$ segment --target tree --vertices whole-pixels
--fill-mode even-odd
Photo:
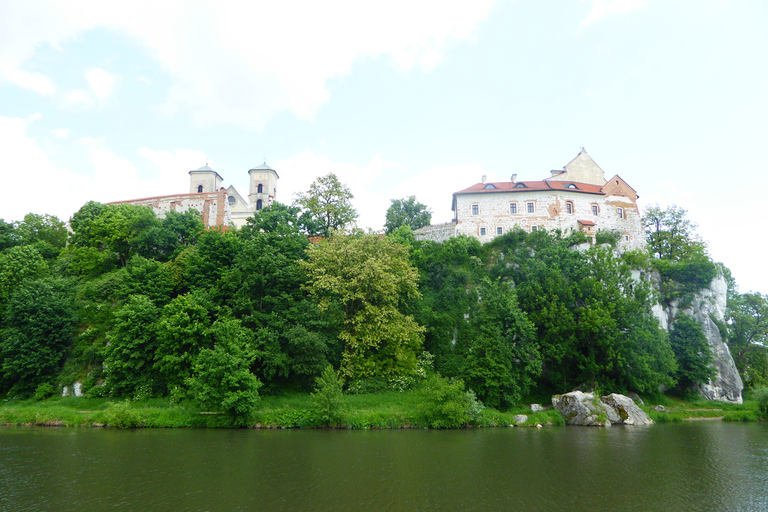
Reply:
[[[713,359],[712,352],[705,335],[699,323],[691,316],[682,314],[673,322],[670,334],[670,343],[678,364],[678,369],[675,375],[680,389],[686,390],[698,384],[706,383],[714,376]]]
[[[353,381],[379,377],[391,382],[400,377],[412,375],[416,367],[416,354],[421,351],[423,340],[423,328],[416,323],[412,316],[404,314],[400,309],[406,299],[419,296],[417,285],[418,274],[408,261],[406,247],[373,234],[353,236],[333,234],[329,239],[309,248],[307,261],[301,262],[309,277],[308,291],[319,300],[319,309],[326,312],[334,302],[339,305],[343,316],[340,338],[344,345],[341,368],[341,373]]]
[[[56,217],[51,215],[40,215],[31,213],[26,215],[22,221],[13,223],[14,233],[14,237],[17,245],[34,246],[46,260],[55,259],[66,244],[67,236],[67,232],[65,224]]]
[[[236,319],[217,320],[210,329],[213,346],[202,349],[195,359],[191,376],[185,380],[189,395],[195,401],[205,408],[223,411],[238,424],[244,425],[260,399],[258,391],[262,383],[249,371],[255,355],[252,348],[252,332],[242,327]]]
[[[414,230],[431,224],[431,212],[426,205],[417,202],[415,196],[409,196],[408,198],[391,200],[391,205],[386,213],[385,229],[388,234],[398,227],[404,225],[410,226]]]
[[[464,362],[462,373],[469,388],[473,390],[484,403],[497,408],[516,404],[532,387],[542,370],[541,358],[535,339],[535,328],[518,305],[515,294],[508,284],[498,281],[494,283],[486,280],[480,291],[481,300],[476,312],[470,322],[472,329],[472,338]]]
[[[331,230],[342,230],[356,219],[358,214],[351,203],[353,196],[348,187],[340,182],[335,174],[329,173],[328,175],[317,178],[311,185],[307,192],[297,194],[294,204],[304,210],[301,218],[301,222],[307,232],[311,235],[329,236]]]
[[[342,389],[343,385],[343,381],[329,364],[323,370],[320,376],[316,378],[316,386],[315,391],[311,394],[312,406],[312,410],[318,422],[326,426],[336,426],[341,424],[344,407],[344,399]]]
[[[161,390],[158,382],[157,375],[153,367],[155,354],[158,346],[157,333],[157,322],[160,312],[155,304],[145,295],[131,295],[126,303],[115,314],[114,327],[107,336],[109,343],[105,348],[104,364],[106,369],[106,385],[114,396],[134,396],[139,393],[153,395]]]
[[[737,367],[745,382],[750,388],[754,384],[768,380],[768,374],[764,374],[765,347],[768,346],[768,296],[755,292],[741,294],[736,294],[728,301],[728,343]]]
[[[4,324],[6,328],[0,336],[0,361],[2,365],[2,387],[6,389],[10,388],[9,395],[30,396],[40,384],[54,377],[61,368],[67,349],[72,345],[76,323],[72,284],[69,280],[49,278],[24,282],[12,295],[6,309]]]
[[[706,253],[705,244],[696,233],[697,225],[688,219],[686,210],[675,205],[670,206],[663,210],[657,205],[651,205],[645,210],[642,220],[646,235],[646,239],[650,252],[658,258],[679,261],[687,258],[693,253]]]
[[[2,309],[13,293],[25,280],[33,280],[43,277],[48,274],[49,267],[37,249],[32,246],[14,246],[0,254],[0,314],[2,314]]]

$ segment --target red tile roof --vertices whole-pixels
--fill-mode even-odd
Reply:
[[[512,192],[516,192],[556,190],[568,190],[573,192],[577,192],[595,194],[603,194],[602,190],[603,186],[576,182],[562,181],[543,181],[526,181],[510,182],[478,183],[468,188],[454,193],[454,195],[463,194]],[[569,184],[575,186],[575,188],[568,188]],[[489,185],[495,188],[485,188]],[[519,184],[525,185],[520,188]]]
[[[596,224],[595,222],[586,220],[577,220],[578,223],[584,226],[595,226]]]

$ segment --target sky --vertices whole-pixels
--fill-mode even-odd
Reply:
[[[413,195],[432,210],[434,223],[451,221],[451,195],[487,177],[489,181],[540,180],[569,162],[583,146],[609,177],[618,174],[640,193],[639,205],[679,206],[687,210],[714,259],[729,267],[741,290],[768,293],[768,274],[765,270],[768,122],[768,2],[761,0],[489,0],[289,1],[94,1],[0,0],[0,219],[21,220],[26,213],[53,214],[65,221],[89,200],[103,202],[188,192],[190,170],[207,164],[246,195],[249,169],[266,162],[279,173],[277,200],[288,204],[316,178],[332,171],[351,189],[360,227],[381,229],[390,200]]]

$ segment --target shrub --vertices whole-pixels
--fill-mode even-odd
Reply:
[[[758,410],[762,416],[768,418],[768,387],[765,387],[757,389],[753,392],[753,399],[757,402]]]
[[[137,411],[131,409],[129,401],[128,400],[121,402],[111,403],[103,414],[104,421],[107,425],[119,428],[135,428],[143,426],[141,418]]]
[[[427,425],[433,428],[458,428],[466,425],[474,419],[478,419],[482,410],[482,405],[474,397],[474,393],[465,392],[463,381],[444,378],[434,374],[426,380],[422,389],[422,403],[420,409],[421,414]]]
[[[319,424],[327,426],[335,426],[342,424],[342,415],[344,408],[344,398],[342,390],[343,381],[337,374],[329,364],[316,380],[316,386],[315,391],[311,394],[312,402],[312,412]]]
[[[56,393],[56,390],[52,384],[48,383],[43,383],[38,385],[32,397],[33,401],[39,401],[43,400],[52,396]]]

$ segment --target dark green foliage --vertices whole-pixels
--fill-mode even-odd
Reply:
[[[698,322],[691,316],[682,314],[674,321],[670,334],[670,343],[676,357],[678,368],[675,374],[680,389],[685,390],[689,389],[695,385],[706,383],[714,376],[713,359],[712,352],[702,329]]]
[[[76,322],[73,294],[73,284],[70,280],[49,278],[40,280],[23,282],[10,298],[5,313],[4,330],[0,335],[0,360],[2,364],[2,383],[0,388],[12,395],[30,396],[40,384],[54,378],[62,366],[66,351],[72,344]]]
[[[409,196],[408,198],[391,200],[391,205],[386,213],[385,228],[386,233],[390,234],[397,228],[401,226],[408,226],[413,230],[430,225],[431,221],[431,212],[426,205],[417,202],[415,196]]]
[[[13,293],[25,280],[34,280],[48,275],[49,267],[44,259],[37,249],[33,246],[15,246],[0,254],[0,314]]]
[[[236,424],[245,424],[259,401],[258,391],[262,383],[249,370],[255,356],[252,346],[252,335],[249,330],[242,327],[239,321],[232,319],[226,319],[215,322],[209,331],[213,344],[212,348],[203,348],[195,359],[191,376],[185,380],[189,397],[205,408],[217,411],[222,411],[235,420]]]
[[[158,347],[157,330],[157,323],[161,310],[145,295],[132,295],[124,305],[116,311],[112,329],[108,335],[109,344],[105,348],[104,362],[106,369],[106,385],[114,396],[135,396],[140,393],[152,396],[162,390],[154,371],[155,355]]]
[[[452,380],[436,375],[432,375],[423,383],[421,391],[422,402],[420,408],[421,414],[426,424],[432,428],[457,428],[467,425],[473,418],[473,412],[479,412],[482,406],[478,405],[473,395],[465,390],[462,380]]]
[[[759,412],[764,418],[768,419],[768,387],[763,387],[754,390],[752,397],[757,404]]]
[[[729,297],[727,313],[728,317],[726,338],[737,367],[747,387],[758,387],[768,385],[768,319],[768,296],[753,292],[742,294],[734,293]]]
[[[598,230],[595,236],[595,243],[598,245],[604,244],[608,244],[615,248],[622,237],[622,233],[617,230]]]
[[[332,173],[319,177],[311,184],[307,192],[297,194],[294,205],[302,209],[300,220],[303,231],[310,235],[329,236],[333,230],[342,230],[356,219],[358,214],[351,203],[353,196],[348,187],[340,182],[335,174]]]
[[[30,213],[25,216],[22,222],[13,222],[12,245],[18,245],[34,247],[46,260],[52,260],[56,258],[64,247],[67,239],[67,232],[65,224],[55,216],[47,215],[41,215]],[[2,228],[0,228],[0,252],[4,244],[2,240]]]
[[[316,378],[316,386],[315,391],[311,394],[312,400],[312,412],[318,424],[325,426],[336,426],[341,425],[345,406],[345,402],[342,390],[343,380],[329,364],[324,369],[319,377]]]
[[[529,392],[541,372],[542,366],[538,346],[535,340],[535,328],[518,305],[515,294],[508,284],[499,281],[492,283],[486,280],[481,288],[480,295],[480,304],[470,322],[472,337],[467,346],[465,360],[460,372],[469,386],[485,404],[497,408],[516,404],[523,395]]]

